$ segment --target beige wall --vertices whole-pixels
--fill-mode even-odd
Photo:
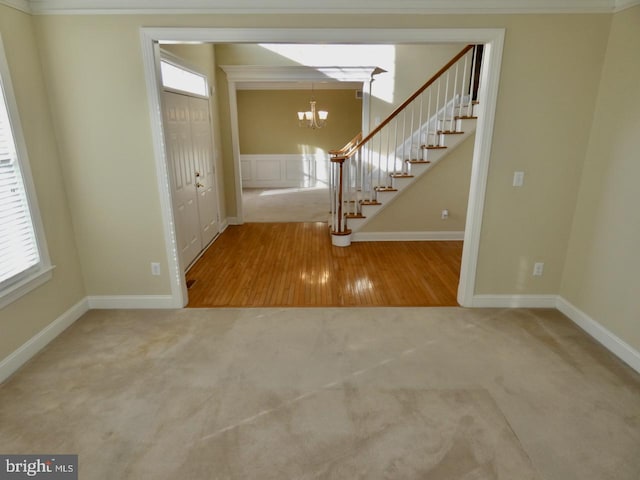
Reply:
[[[16,349],[79,301],[85,296],[80,268],[77,255],[71,219],[65,194],[56,141],[53,132],[50,113],[45,92],[46,88],[40,65],[32,20],[28,15],[0,4],[0,31],[4,44],[33,176],[52,263],[56,266],[52,280],[0,310],[0,361]]]
[[[162,45],[162,49],[178,57],[201,73],[206,74],[208,78],[209,85],[211,89],[210,106],[212,117],[214,161],[217,177],[217,196],[219,203],[220,218],[226,218],[225,184],[224,177],[225,177],[221,144],[220,123],[218,94],[217,83],[217,68],[214,45],[208,44],[172,44],[170,45]]]
[[[125,18],[61,17],[60,22],[51,17],[33,17],[38,28],[39,47],[63,163],[66,186],[87,293],[91,295],[161,295],[170,293],[170,287],[151,133],[147,94],[141,57],[139,32],[134,25],[125,26],[130,20]],[[162,275],[151,277],[150,262],[160,262]]]
[[[637,210],[640,203],[640,189],[637,182],[640,177],[640,62],[640,6],[619,13],[614,16],[582,179],[561,290],[562,296],[636,349],[640,351],[640,309],[638,272],[640,268],[640,215]]]
[[[374,28],[506,28],[506,36],[478,264],[476,293],[500,294],[555,293],[559,291],[582,163],[584,159],[611,19],[611,15],[400,15],[384,16],[362,15],[209,15],[177,16],[43,16],[34,18],[59,139],[73,218],[88,294],[163,294],[169,291],[159,205],[140,46],[139,26],[291,27]],[[525,187],[517,190],[510,186],[514,169],[526,171]],[[165,274],[160,277],[149,276],[149,261],[162,261]],[[533,261],[545,261],[544,277],[531,277]],[[227,205],[228,213],[233,216],[233,206]],[[236,192],[227,189],[227,199]],[[232,160],[225,158],[225,170]],[[221,94],[221,113],[225,107]]]
[[[309,110],[310,92],[306,90],[244,90],[237,92],[238,117],[241,154],[276,154],[321,153],[340,148],[361,131],[362,101],[355,98],[355,90],[315,90],[314,95],[317,110],[327,110],[329,114],[326,126],[321,129],[299,128],[296,112]]]
[[[475,135],[471,135],[439,162],[407,189],[403,190],[395,200],[378,215],[363,227],[362,232],[425,232],[448,231],[464,231],[465,225]],[[445,209],[449,210],[449,219],[441,220],[441,212]]]
[[[455,44],[440,44],[436,45],[395,45],[393,51],[393,62],[384,62],[380,66],[389,71],[378,75],[372,85],[371,120],[372,129],[376,124],[376,118],[383,119],[407,99],[450,60],[463,49],[465,45]],[[453,90],[453,75],[451,75],[452,88]]]

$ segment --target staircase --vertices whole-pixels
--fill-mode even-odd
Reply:
[[[337,246],[350,246],[353,233],[357,232],[383,209],[390,204],[399,193],[410,186],[475,131],[480,105],[476,102],[482,51],[482,46],[468,45],[363,139],[361,133],[339,150],[330,151],[331,172],[330,177],[331,204],[330,221],[332,243]]]

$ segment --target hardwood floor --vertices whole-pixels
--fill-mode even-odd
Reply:
[[[189,307],[326,306],[455,306],[462,251],[462,241],[414,242],[357,242],[346,248],[332,246],[326,223],[249,223],[242,226],[229,226],[187,274],[187,281],[194,281],[189,291]]]

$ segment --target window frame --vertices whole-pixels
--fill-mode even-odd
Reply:
[[[205,96],[194,92],[164,85],[164,80],[161,73],[159,75],[160,84],[163,90],[166,91],[194,97],[198,98],[209,99],[211,98],[211,87],[209,83],[208,75],[200,71],[182,59],[171,52],[161,49],[160,52],[160,73],[161,71],[163,62],[184,71],[202,78],[205,83]]]
[[[52,271],[55,267],[51,264],[43,225],[38,204],[35,187],[32,176],[26,144],[19,113],[2,36],[0,34],[0,96],[4,97],[9,120],[10,128],[15,144],[18,168],[24,187],[34,233],[36,245],[40,258],[38,263],[13,276],[0,290],[0,309],[17,300],[29,292],[40,286],[52,278]]]

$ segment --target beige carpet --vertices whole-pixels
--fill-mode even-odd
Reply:
[[[637,480],[640,475],[640,376],[618,361],[556,311],[441,308],[364,308],[356,309],[208,309],[169,311],[90,311],[0,388],[0,453],[79,453],[79,479],[112,479],[255,479],[604,480]]]
[[[252,189],[243,189],[244,222],[327,222],[329,214],[329,192],[327,187],[309,187],[305,188]]]

